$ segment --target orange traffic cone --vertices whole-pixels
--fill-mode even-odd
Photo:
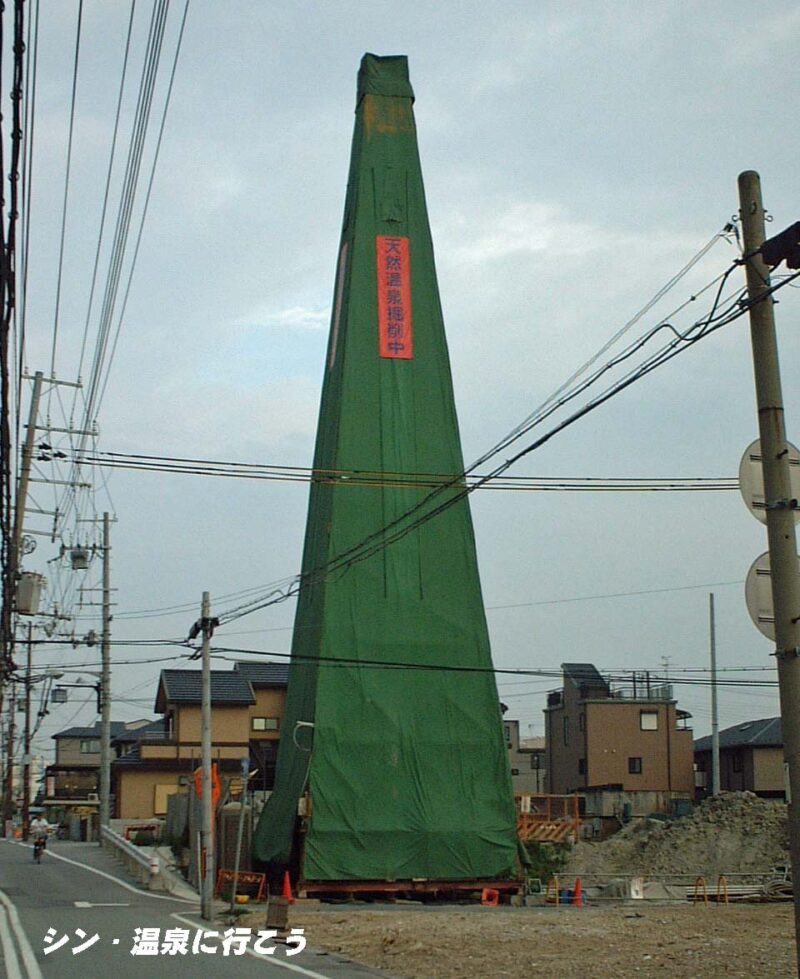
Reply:
[[[287,899],[288,904],[294,903],[294,899],[292,893],[289,873],[287,870],[284,874],[282,896]]]
[[[484,906],[495,907],[499,905],[500,894],[498,890],[490,888],[483,888],[481,895],[481,904]]]
[[[577,907],[582,907],[584,904],[582,894],[582,883],[580,878],[577,878],[575,884],[573,896],[573,904]]]

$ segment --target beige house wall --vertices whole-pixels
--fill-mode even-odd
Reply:
[[[143,761],[160,761],[177,759],[186,760],[195,759],[199,766],[202,752],[201,743],[191,744],[151,745],[143,743],[140,748],[140,756]],[[247,740],[237,743],[220,745],[212,741],[212,757],[214,761],[221,759],[238,759],[247,753],[248,745]]]
[[[285,688],[258,688],[254,690],[257,705],[249,708],[249,715],[248,722],[249,726],[248,737],[252,739],[278,740],[280,736],[282,723],[285,710],[286,694]],[[274,717],[278,719],[278,729],[273,731],[256,731],[252,729],[252,721],[253,717]]]
[[[678,729],[675,704],[652,701],[611,701],[587,702],[584,706],[587,716],[587,776],[589,785],[621,784],[628,791],[662,791],[693,792],[693,747],[691,731]],[[656,730],[641,730],[641,715],[642,711],[657,713],[658,725]],[[629,771],[629,758],[641,758],[641,774],[634,774]]]
[[[753,783],[753,791],[760,792],[785,792],[784,761],[784,752],[782,747],[771,747],[769,748],[760,748],[752,752],[754,774]]]
[[[121,772],[117,781],[117,805],[118,817],[122,819],[152,819],[165,813],[155,813],[156,786],[165,786],[174,787],[175,792],[179,791],[179,777],[186,777],[186,773],[164,771],[154,772],[131,772]],[[165,791],[158,794],[165,798]]]
[[[569,793],[594,786],[621,785],[624,791],[694,793],[692,733],[690,729],[679,729],[676,703],[662,701],[601,698],[580,701],[578,688],[568,680],[564,685],[561,704],[546,709],[547,779],[548,791],[557,794]],[[657,714],[657,730],[641,730],[642,711]],[[641,758],[641,774],[629,772],[630,758]],[[585,774],[580,772],[581,759],[585,759]]]
[[[235,743],[247,743],[249,739],[249,706],[242,705],[233,707],[222,707],[216,706],[212,708],[212,739],[214,744]],[[182,705],[178,707],[170,705],[174,718],[174,738],[181,743],[201,743],[201,705]]]
[[[56,740],[56,764],[61,765],[93,766],[100,767],[100,753],[81,753],[80,748],[82,741],[96,740],[99,746],[99,734],[94,738],[60,738]]]

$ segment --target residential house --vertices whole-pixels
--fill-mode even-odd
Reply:
[[[45,789],[42,803],[46,808],[50,820],[54,822],[68,820],[72,812],[84,817],[96,814],[99,804],[100,737],[101,731],[100,721],[91,726],[77,726],[66,729],[53,735],[56,745],[56,761],[45,769]],[[131,722],[111,721],[112,739],[127,733],[132,734],[147,725],[146,719]]]
[[[562,794],[579,793],[585,797],[585,817],[606,821],[686,808],[694,793],[692,731],[685,724],[690,715],[677,707],[670,685],[651,685],[646,674],[632,674],[627,685],[613,685],[591,663],[563,663],[563,689],[549,693],[545,712],[547,785],[549,793]],[[603,829],[598,822],[595,827],[598,832]]]
[[[202,751],[201,718],[202,670],[163,670],[160,676],[154,710],[163,716],[159,729],[146,731],[138,742],[112,763],[112,778],[115,800],[115,817],[122,819],[148,819],[166,814],[168,797],[186,786],[200,762]],[[250,683],[236,672],[211,670],[212,756],[221,772],[239,772],[242,758],[249,753],[249,708],[256,703]]]
[[[250,710],[250,768],[255,774],[251,782],[251,789],[255,791],[271,791],[274,785],[278,749],[285,706],[289,669],[288,664],[267,662],[237,661],[234,670],[249,681],[253,690],[256,703]]]
[[[201,762],[202,750],[201,718],[202,674],[201,670],[162,670],[154,708],[162,717],[141,730],[136,738],[125,736],[116,740],[119,756],[112,765],[112,779],[116,801],[115,817],[126,820],[149,819],[166,815],[168,797],[187,786]],[[231,671],[211,671],[212,757],[222,775],[240,775],[242,758],[249,758],[251,770],[256,772],[250,788],[264,791],[272,789],[288,679],[288,667],[284,664],[237,662]]]
[[[770,717],[744,722],[719,731],[720,760],[720,788],[724,791],[750,791],[764,798],[785,799],[784,761],[781,717]],[[698,797],[702,799],[711,793],[712,785],[712,754],[711,735],[695,740],[694,751]]]

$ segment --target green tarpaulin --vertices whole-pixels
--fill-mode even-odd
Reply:
[[[468,502],[465,498],[384,548],[381,529],[400,530],[460,492],[454,485],[430,499],[431,489],[405,474],[455,474],[464,470],[419,159],[406,58],[365,55],[360,68],[355,129],[314,463],[317,480],[312,484],[287,698],[274,791],[256,828],[255,856],[276,866],[300,862],[299,874],[308,881],[499,878],[516,873],[516,830],[509,765],[492,665]],[[302,835],[297,830],[298,800],[308,791],[310,804]],[[320,571],[344,554],[349,557],[332,574]]]

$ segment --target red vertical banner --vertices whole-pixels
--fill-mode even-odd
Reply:
[[[413,360],[413,339],[409,237],[376,236],[379,349],[381,358]]]

